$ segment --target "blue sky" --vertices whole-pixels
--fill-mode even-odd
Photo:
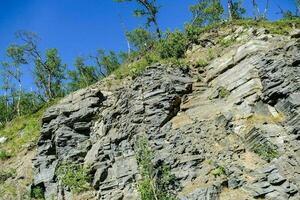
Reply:
[[[0,0],[0,59],[2,60],[5,53],[5,48],[15,40],[14,33],[19,30],[25,30],[35,32],[40,36],[41,40],[39,45],[41,50],[48,48],[58,48],[62,61],[72,68],[75,57],[79,55],[88,55],[93,53],[99,48],[118,51],[122,50],[126,50],[127,45],[124,37],[124,31],[121,24],[122,20],[125,23],[126,29],[131,30],[138,26],[143,26],[144,19],[138,19],[132,16],[132,10],[137,6],[133,3],[117,3],[112,0]],[[192,19],[188,9],[190,5],[198,1],[196,0],[157,0],[161,7],[160,13],[158,17],[158,21],[162,30],[170,29],[173,30],[177,28],[183,29],[184,23]],[[281,16],[277,14],[279,10],[277,5],[279,5],[284,9],[290,9],[295,11],[294,0],[271,0],[271,7],[267,16],[272,20],[278,19]],[[29,72],[25,72],[24,81],[27,87],[32,85],[32,77]],[[250,11],[249,16],[251,13],[250,0],[245,0],[244,6]]]

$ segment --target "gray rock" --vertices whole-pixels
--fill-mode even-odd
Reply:
[[[38,143],[37,155],[34,161],[34,185],[44,185],[47,200],[53,195],[59,199],[72,199],[72,193],[66,188],[59,185],[54,171],[62,161],[71,160],[91,167],[92,185],[99,200],[113,199],[124,200],[139,199],[138,183],[142,177],[136,157],[138,141],[142,138],[147,138],[150,148],[154,151],[152,162],[155,167],[154,174],[160,178],[163,165],[169,167],[168,175],[175,178],[168,187],[170,193],[182,200],[217,200],[224,187],[229,188],[223,191],[230,193],[241,190],[242,199],[264,198],[271,199],[299,199],[299,167],[300,93],[299,82],[300,48],[299,41],[283,36],[270,35],[264,30],[237,31],[235,38],[240,38],[242,44],[213,60],[204,70],[201,76],[205,76],[200,92],[192,81],[197,72],[178,68],[170,68],[166,65],[156,64],[150,66],[141,74],[112,90],[99,92],[104,88],[102,82],[69,95],[47,110],[42,121],[41,137]],[[276,158],[256,149],[271,146],[278,154]],[[227,98],[218,98],[220,86],[229,90]],[[268,157],[263,161],[263,156]]]
[[[293,38],[300,38],[300,30],[298,29],[293,30],[290,34],[292,39]]]
[[[0,138],[0,144],[2,144],[6,142],[7,140],[7,138],[3,136],[1,137]]]
[[[286,179],[278,173],[271,173],[268,177],[269,184],[270,183],[274,185],[284,183],[282,182],[286,181]]]

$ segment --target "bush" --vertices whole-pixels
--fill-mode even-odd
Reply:
[[[230,95],[230,91],[228,90],[224,87],[220,87],[219,92],[219,97],[221,98],[225,98],[229,96]]]
[[[0,150],[0,160],[5,160],[10,158],[11,156],[9,153],[4,150]]]
[[[140,173],[142,177],[138,184],[138,189],[140,193],[142,200],[151,200],[155,199],[164,200],[175,200],[169,192],[169,186],[173,184],[174,176],[170,174],[170,169],[167,165],[162,165],[157,169],[155,169],[152,160],[154,158],[154,154],[150,147],[146,138],[141,138],[137,143],[135,147],[136,152],[136,156],[139,167]]]
[[[2,184],[8,179],[15,176],[16,174],[16,170],[14,169],[9,169],[7,170],[0,170],[0,184]]]
[[[215,176],[215,177],[227,174],[225,172],[225,168],[222,166],[218,166],[218,167],[211,171],[211,174]]]
[[[204,59],[200,59],[196,62],[195,67],[198,68],[202,68],[206,67],[209,63],[205,60]]]
[[[45,199],[44,195],[44,191],[42,187],[38,186],[37,186],[33,188],[31,192],[31,197],[34,199],[40,200],[44,200]]]
[[[268,142],[263,144],[258,144],[257,146],[253,148],[253,151],[260,156],[260,157],[269,162],[273,159],[278,157],[279,155],[278,150],[277,152],[277,147],[274,145]]]
[[[126,35],[128,41],[133,45],[134,49],[134,50],[139,51],[144,51],[148,49],[148,48],[152,46],[155,40],[155,39],[152,33],[150,32],[149,32],[143,28],[137,28],[131,32],[127,32]]]
[[[185,34],[177,30],[175,32],[171,33],[167,33],[167,35],[165,39],[161,40],[158,44],[156,49],[162,59],[173,58],[178,58],[176,59],[183,58],[184,56],[188,46],[188,42],[187,38]]]
[[[61,164],[56,172],[58,179],[62,182],[64,186],[68,187],[73,193],[78,193],[86,191],[90,189],[90,185],[91,177],[89,173],[90,172],[89,168],[85,167],[82,165],[76,163],[70,162],[65,162]]]

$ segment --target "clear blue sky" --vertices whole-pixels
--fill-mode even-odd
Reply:
[[[42,51],[46,48],[58,48],[62,61],[72,68],[75,57],[79,55],[88,55],[94,53],[96,49],[101,48],[108,50],[116,50],[114,51],[126,50],[126,43],[124,37],[124,32],[120,21],[124,21],[127,29],[130,30],[138,26],[143,26],[144,19],[138,19],[132,16],[132,10],[137,6],[133,3],[125,3],[121,4],[117,3],[112,0],[0,0],[0,59],[2,59],[5,52],[5,48],[10,44],[14,42],[14,33],[19,30],[25,30],[35,32],[41,37],[40,47]],[[158,22],[163,30],[169,29],[182,28],[185,22],[189,21],[191,17],[188,9],[190,5],[198,1],[196,0],[157,0],[161,7],[160,13],[158,17]],[[294,0],[271,0],[271,7],[267,16],[272,20],[276,20],[280,17],[277,13],[279,10],[277,5],[279,5],[284,9],[290,9],[295,11]],[[25,72],[25,86],[32,86],[32,79],[29,72]],[[251,15],[250,0],[245,0],[244,6],[250,11],[247,15]]]

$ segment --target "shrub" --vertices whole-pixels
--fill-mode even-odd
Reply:
[[[269,162],[273,159],[278,157],[279,155],[278,151],[276,146],[268,142],[267,142],[263,144],[259,144],[253,148],[253,151],[260,156],[260,157]]]
[[[8,179],[15,176],[16,172],[16,170],[14,169],[9,169],[7,170],[0,170],[0,184],[2,184]]]
[[[149,32],[143,28],[137,28],[131,32],[127,32],[126,35],[127,39],[133,46],[136,51],[143,51],[147,50],[150,46],[152,46],[155,40],[155,39],[151,32]]]
[[[11,157],[11,155],[7,152],[4,150],[0,150],[0,160],[5,160]]]
[[[227,174],[225,172],[225,168],[222,166],[218,166],[218,167],[211,171],[211,174],[215,176],[215,177]]]
[[[188,42],[187,38],[185,34],[177,30],[176,31],[172,33],[168,32],[166,38],[160,41],[157,46],[156,49],[162,59],[173,58],[183,58],[184,56],[188,46]]]
[[[142,177],[138,184],[138,189],[140,193],[142,200],[151,200],[155,199],[164,200],[175,200],[169,192],[169,186],[173,183],[174,177],[170,172],[170,168],[166,165],[162,165],[157,169],[155,169],[152,160],[154,156],[153,152],[149,146],[148,142],[146,138],[141,138],[137,143],[135,147],[136,151],[136,156],[139,167],[140,173]]]
[[[225,98],[229,96],[230,95],[230,91],[228,90],[224,87],[220,87],[219,92],[219,97],[221,98]]]
[[[70,162],[65,162],[61,164],[56,172],[58,179],[62,182],[64,186],[68,187],[73,193],[78,193],[86,191],[90,189],[90,185],[91,177],[89,173],[90,172],[89,168],[85,167],[82,165],[76,163]]]
[[[34,199],[40,200],[44,200],[45,199],[44,195],[44,191],[42,187],[38,186],[37,186],[33,188],[31,192],[31,197]]]
[[[205,60],[201,59],[200,59],[196,62],[195,67],[198,68],[202,68],[206,67],[209,63]]]

